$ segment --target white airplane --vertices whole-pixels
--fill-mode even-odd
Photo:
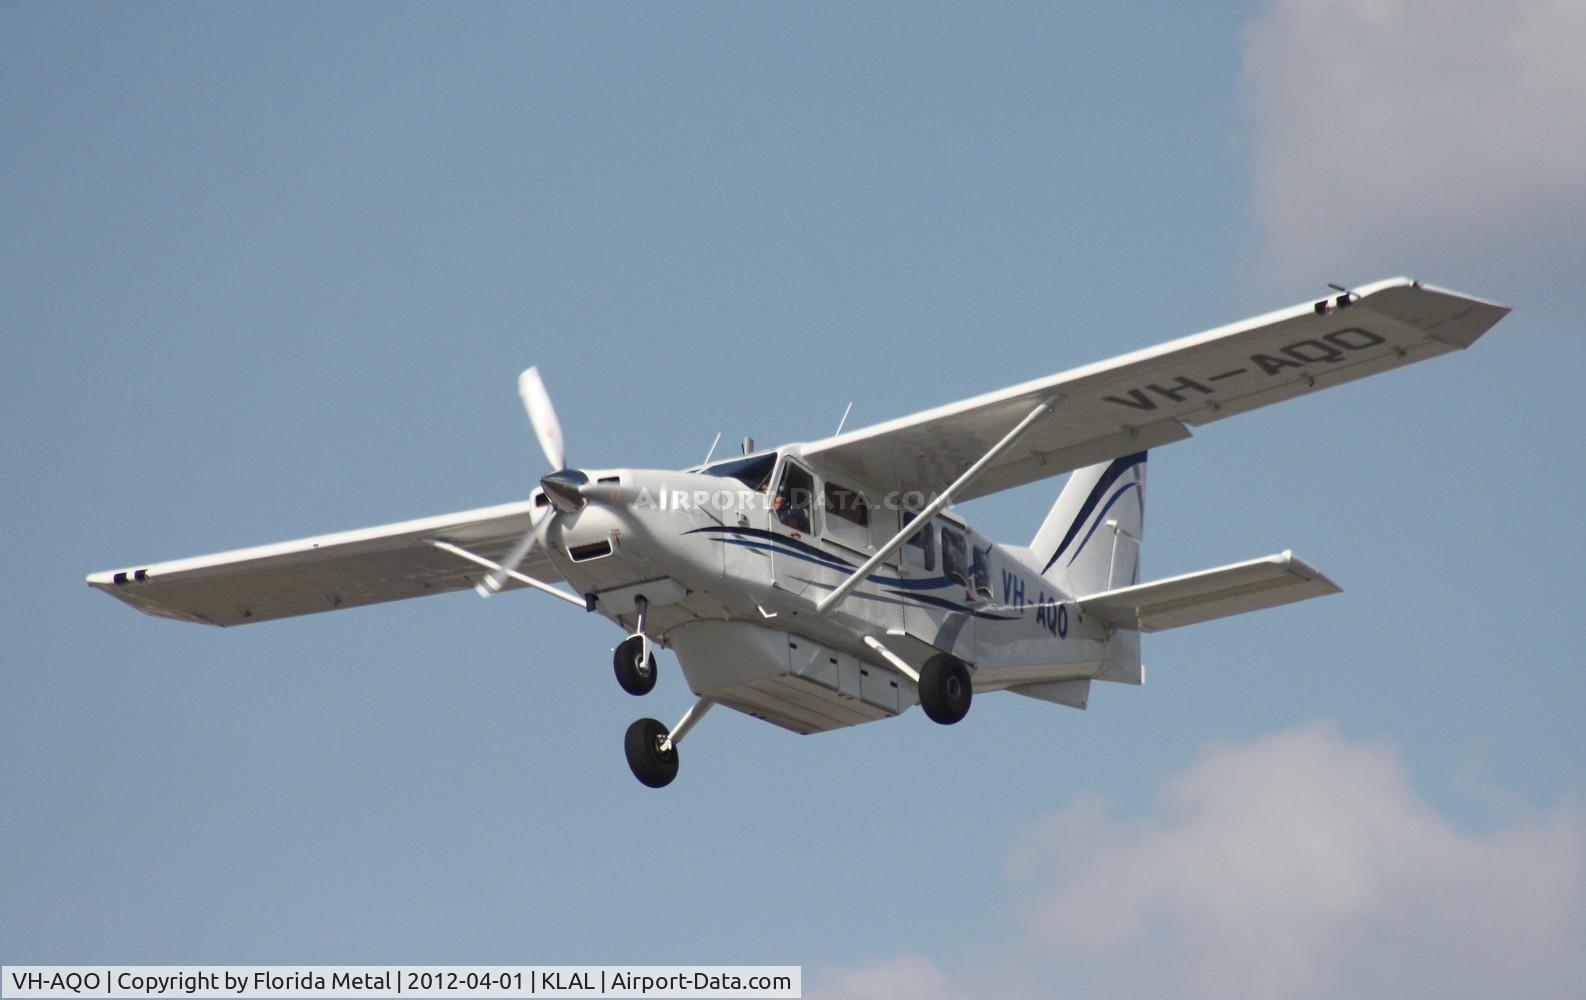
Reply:
[[[1338,592],[1329,578],[1289,552],[1147,583],[1138,581],[1147,450],[1191,437],[1191,427],[1469,346],[1509,311],[1502,306],[1406,279],[1391,279],[1109,360],[814,442],[791,444],[685,470],[568,468],[558,419],[535,369],[520,376],[519,391],[551,469],[526,501],[279,544],[92,574],[87,583],[150,615],[225,627],[469,588],[484,594],[527,586],[606,617],[629,634],[613,655],[617,681],[629,694],[646,695],[657,682],[655,647],[671,647],[697,700],[675,726],[640,718],[626,732],[625,749],[634,776],[651,788],[670,784],[678,769],[678,743],[716,703],[805,735],[896,716],[917,702],[932,721],[951,725],[966,716],[973,694],[1003,690],[1083,710],[1093,680],[1143,684],[1140,635]],[[1072,471],[1049,514],[1027,546],[992,543],[969,526],[949,504]]]

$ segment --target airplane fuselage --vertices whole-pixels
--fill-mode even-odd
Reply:
[[[768,711],[754,692],[801,679],[800,661],[827,661],[803,672],[816,690],[768,700],[791,703],[835,693],[838,699],[895,715],[913,704],[917,695],[867,638],[916,663],[939,651],[956,656],[972,668],[977,692],[1027,683],[1092,677],[1104,668],[1111,629],[1086,618],[1019,548],[992,543],[951,512],[939,515],[893,558],[874,571],[833,614],[816,615],[815,603],[854,571],[880,545],[898,531],[906,510],[854,483],[837,484],[811,472],[812,492],[795,518],[775,509],[776,488],[797,458],[796,447],[763,456],[770,472],[757,471],[758,482],[699,471],[617,469],[587,472],[593,484],[612,487],[612,502],[591,501],[550,521],[545,550],[563,579],[593,600],[593,609],[630,633],[637,629],[638,598],[647,602],[648,632],[657,643],[675,649],[694,693],[804,732],[842,725],[825,704],[810,705],[806,720]],[[831,491],[862,496],[863,514],[843,516]],[[857,694],[845,700],[843,681],[856,679]]]

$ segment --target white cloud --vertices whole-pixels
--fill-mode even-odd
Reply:
[[[1275,275],[1339,275],[1357,281],[1421,267],[1454,270],[1530,269],[1575,276],[1586,262],[1586,105],[1586,3],[1574,0],[1274,0],[1245,29],[1242,95],[1252,130],[1252,214],[1258,233],[1257,259]]]
[[[1466,830],[1438,811],[1414,790],[1396,750],[1385,743],[1346,740],[1329,726],[1312,725],[1243,744],[1215,744],[1159,786],[1147,816],[1122,819],[1098,796],[1081,796],[1018,835],[1006,861],[1010,885],[1028,892],[1011,904],[1020,937],[956,966],[908,955],[812,976],[810,996],[849,998],[1005,996],[1349,997],[1577,996],[1586,968],[1586,815],[1571,804],[1517,817],[1493,831]]]

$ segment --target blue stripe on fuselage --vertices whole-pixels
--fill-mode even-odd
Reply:
[[[806,543],[761,529],[710,526],[691,530],[683,534],[707,533],[715,536],[711,540],[721,543],[767,551],[834,570],[851,572],[856,567],[840,557],[828,554]],[[961,585],[946,576],[919,580],[908,580],[871,574],[866,581],[890,589],[889,593],[926,606],[968,614],[978,618],[1002,621],[1016,621],[1023,617],[992,614],[936,596],[909,592]],[[832,584],[809,581],[810,585],[833,590]],[[721,537],[724,533],[748,537]]]
[[[730,538],[718,537],[711,539],[721,543],[773,552],[838,571],[852,572],[858,568],[856,564],[804,542],[769,531],[743,527],[714,526],[689,530],[683,534],[706,533],[717,535],[730,534],[743,537]],[[910,589],[931,589],[950,585],[956,582],[944,575],[933,578],[913,580],[872,574],[866,580],[880,585]],[[754,537],[765,541],[751,541]]]

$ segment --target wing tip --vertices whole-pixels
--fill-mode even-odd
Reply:
[[[1419,330],[1423,335],[1454,349],[1467,349],[1513,310],[1509,306],[1407,277],[1400,277],[1372,283],[1356,289],[1354,302],[1360,303],[1368,310]],[[1381,296],[1374,303],[1370,300],[1375,296]]]
[[[1342,592],[1342,588],[1328,576],[1306,560],[1298,556],[1291,550],[1286,550],[1270,558],[1271,562],[1323,588],[1326,594],[1334,594]]]
[[[1500,317],[1512,311],[1512,307],[1494,300],[1448,288],[1410,276],[1402,275],[1371,282],[1352,289],[1357,301],[1382,292],[1403,289],[1457,299],[1498,312]]]

